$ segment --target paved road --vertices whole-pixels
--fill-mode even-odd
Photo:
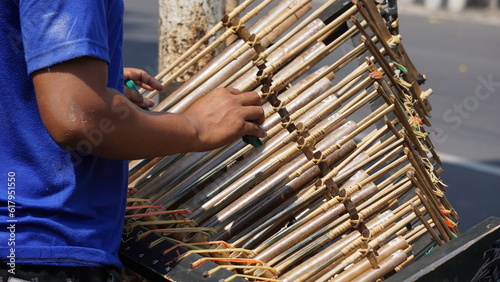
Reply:
[[[486,18],[479,12],[469,12],[456,16],[444,13],[433,15],[419,9],[402,7],[401,12],[400,26],[403,37],[403,43],[416,67],[429,78],[424,87],[435,90],[430,100],[433,107],[430,131],[438,151],[445,163],[443,177],[445,183],[449,185],[447,197],[460,215],[460,227],[463,232],[489,216],[500,216],[500,56],[498,50],[500,46],[500,23],[493,18]],[[124,60],[126,65],[143,68],[153,73],[157,72],[158,33],[157,28],[157,0],[126,0]]]

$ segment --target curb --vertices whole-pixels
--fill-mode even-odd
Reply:
[[[487,25],[500,26],[500,10],[494,10],[487,8],[467,8],[461,11],[451,11],[444,8],[440,8],[430,9],[421,4],[409,3],[413,0],[406,0],[398,3],[398,13],[405,15],[413,15],[432,18],[439,20],[468,20]]]

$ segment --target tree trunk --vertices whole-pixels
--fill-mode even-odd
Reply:
[[[187,50],[195,43],[204,36],[206,32],[218,22],[222,18],[225,8],[225,0],[159,0],[159,70],[161,71],[172,64]],[[188,70],[185,74],[181,76],[169,87],[165,91],[166,94],[170,93],[169,89],[175,88],[191,77],[191,75],[203,67],[210,58],[204,58]]]

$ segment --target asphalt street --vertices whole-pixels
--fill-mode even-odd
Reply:
[[[434,92],[429,101],[433,107],[431,122],[432,126],[428,128],[438,152],[444,162],[442,178],[448,187],[446,196],[460,216],[460,228],[463,232],[490,216],[500,217],[500,88],[500,24],[497,15],[481,11],[466,11],[460,14],[451,14],[444,12],[432,13],[419,7],[410,7],[402,6],[400,10],[400,31],[403,37],[403,43],[411,59],[419,71],[429,77],[423,89],[432,88]],[[153,74],[157,74],[158,40],[158,0],[125,0],[126,9],[125,14],[124,58],[126,66],[142,68]]]

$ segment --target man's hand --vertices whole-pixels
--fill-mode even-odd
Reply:
[[[235,140],[244,135],[254,135],[264,139],[266,133],[258,126],[264,122],[264,113],[260,101],[260,97],[254,92],[242,92],[233,88],[221,88],[213,91],[198,100],[185,111],[183,115],[188,118],[197,130],[198,142],[203,146],[198,150],[207,150],[216,148]]]
[[[211,150],[226,144],[246,135],[266,136],[257,124],[263,123],[264,116],[258,95],[252,92],[241,93],[234,89],[221,89],[215,90],[197,101],[183,113],[148,112],[141,110],[115,89],[107,87],[107,63],[91,57],[80,57],[50,67],[51,71],[43,69],[33,73],[33,81],[40,113],[47,130],[57,144],[64,149],[73,150],[85,150],[85,154],[91,154],[99,157],[125,160],[154,157],[184,152]],[[127,75],[143,88],[160,88],[149,76],[133,71]]]
[[[141,69],[133,68],[124,68],[124,79],[134,81],[135,85],[142,88],[146,89],[150,91],[156,90],[161,91],[163,87],[160,82],[150,75],[145,71]],[[127,87],[125,87],[124,93],[127,98],[136,105],[140,107],[150,107],[154,106],[155,102],[154,101],[143,96],[138,92],[131,89]]]

